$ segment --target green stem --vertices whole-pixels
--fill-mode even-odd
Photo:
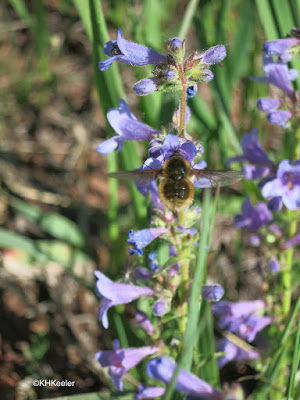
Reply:
[[[292,247],[286,251],[285,266],[284,271],[282,277],[282,281],[284,290],[282,307],[283,311],[283,314],[286,318],[289,314],[291,305],[292,289],[292,271],[294,248]],[[294,211],[292,210],[287,210],[287,214],[289,222],[289,239],[296,235],[297,231],[297,225],[299,218],[299,209]],[[295,133],[296,145],[294,149],[293,162],[299,158],[300,144],[300,128],[298,128]]]
[[[291,287],[292,283],[292,270],[293,260],[294,248],[292,247],[286,251],[285,268],[282,277],[282,281],[284,290],[283,301],[282,307],[284,316],[288,316],[290,312],[291,303],[292,289]],[[287,213],[290,221],[289,230],[289,236],[290,238],[296,235],[297,231],[297,224],[299,217],[299,210],[293,211],[287,209]]]
[[[179,136],[185,137],[185,123],[186,103],[186,94],[187,86],[184,75],[184,70],[181,64],[179,67],[179,73],[181,82],[180,101],[180,117],[179,132]]]

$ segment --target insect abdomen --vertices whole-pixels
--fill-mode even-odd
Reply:
[[[194,197],[194,187],[192,183],[188,179],[184,179],[177,181],[170,179],[164,179],[160,181],[159,190],[159,194],[162,201],[169,209],[178,211],[179,210],[190,206],[193,201]]]

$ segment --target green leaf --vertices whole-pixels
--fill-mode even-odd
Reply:
[[[75,246],[79,247],[83,247],[85,243],[85,239],[75,223],[67,218],[59,214],[51,213],[42,213],[40,209],[36,206],[18,199],[17,198],[13,198],[10,203],[13,208],[22,214],[32,221],[36,222],[43,230],[51,235],[55,238],[63,240]]]
[[[291,399],[296,398],[294,394],[295,386],[296,374],[299,367],[300,359],[300,319],[298,319],[297,329],[296,334],[295,340],[293,342],[293,358],[290,373],[287,389],[286,394],[287,399]]]
[[[28,27],[33,27],[33,19],[28,9],[24,0],[10,0],[10,2],[12,6],[21,19],[25,22]]]
[[[275,383],[278,376],[279,371],[280,373],[280,368],[285,359],[285,353],[287,350],[287,344],[290,339],[291,332],[295,321],[299,312],[300,306],[300,296],[299,296],[283,333],[280,340],[279,340],[276,352],[272,355],[272,359],[269,364],[262,378],[259,393],[262,397],[260,398],[266,398],[267,393],[271,390],[270,381]]]
[[[247,71],[250,60],[249,58],[250,54],[255,38],[255,7],[253,2],[249,1],[250,2],[243,2],[241,5],[241,12],[238,19],[237,23],[237,27],[235,33],[233,46],[230,48],[228,48],[228,58],[227,58],[229,66],[228,71],[230,72],[229,75],[231,81],[231,85],[235,84],[243,75]]]
[[[7,230],[3,228],[0,228],[0,248],[7,249],[18,249],[22,250],[35,257],[37,261],[44,262],[47,260],[47,257],[41,254],[36,245],[34,241],[26,237],[16,233]]]
[[[134,393],[122,393],[100,392],[94,392],[96,393],[91,393],[76,395],[70,396],[56,397],[56,400],[132,400],[134,397]],[[50,400],[54,398],[47,398],[49,399],[44,399],[46,400]]]
[[[37,240],[36,243],[36,247],[39,251],[42,254],[49,260],[57,262],[67,268],[72,267],[75,263],[79,261],[83,262],[88,260],[88,256],[85,253],[73,248],[67,244],[59,241],[53,240]]]
[[[260,20],[265,32],[267,41],[268,40],[273,40],[277,38],[277,33],[276,24],[272,11],[269,0],[256,0],[256,4]]]

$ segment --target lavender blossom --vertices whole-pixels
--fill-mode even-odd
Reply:
[[[155,91],[158,90],[159,86],[159,82],[157,78],[155,77],[151,77],[153,78],[147,78],[143,79],[136,83],[133,87],[133,89],[137,95],[142,96],[144,96],[150,94]]]
[[[220,392],[207,383],[196,376],[190,373],[185,370],[180,370],[175,386],[176,390],[180,391],[188,395],[188,399],[190,396],[196,399],[214,399],[212,400],[224,399],[224,395]],[[170,382],[176,369],[176,364],[171,361],[165,357],[161,357],[159,358],[155,358],[149,361],[147,365],[147,373],[150,378],[156,379],[166,384]]]
[[[263,50],[268,56],[278,56],[281,61],[286,63],[290,61],[295,53],[299,53],[300,38],[298,37],[287,37],[289,38],[284,38],[276,40],[267,41],[264,45]]]
[[[240,361],[246,359],[256,359],[260,358],[260,354],[254,350],[250,349],[251,350],[247,350],[236,345],[232,343],[228,340],[228,339],[224,338],[218,341],[217,347],[217,351],[220,352],[225,352],[226,354],[218,358],[218,367],[221,368],[225,366],[228,362],[233,361]]]
[[[96,283],[96,292],[97,296],[101,298],[101,303],[98,315],[98,318],[102,320],[103,327],[107,329],[109,325],[107,316],[107,312],[110,307],[121,304],[126,304],[142,296],[151,296],[155,294],[154,290],[150,288],[131,285],[120,283],[116,283],[112,281],[101,272],[99,271],[95,271],[95,274],[98,279]]]
[[[159,131],[155,130],[146,124],[138,120],[131,112],[126,102],[122,98],[119,102],[119,108],[111,108],[107,114],[107,118],[110,124],[115,131],[118,135],[111,138],[103,142],[97,147],[97,151],[101,154],[108,154],[112,152],[116,149],[118,149],[118,153],[122,149],[123,145],[126,140],[149,140],[153,139],[154,135],[158,135],[161,133]]]
[[[160,63],[167,64],[167,57],[156,52],[155,51],[144,46],[131,41],[128,41],[123,38],[122,30],[118,28],[117,33],[117,40],[110,41],[105,44],[104,49],[105,54],[109,56],[110,58],[104,61],[100,61],[98,65],[100,70],[104,71],[110,67],[114,61],[119,61],[128,64],[138,66],[153,64],[158,64]]]
[[[287,249],[294,246],[299,245],[300,245],[300,233],[297,234],[291,238],[285,241],[282,246],[283,249]]]
[[[241,143],[243,154],[228,159],[225,165],[229,166],[233,162],[243,162],[247,161],[254,165],[245,165],[243,168],[243,172],[244,176],[248,179],[256,179],[266,177],[270,172],[271,162],[258,139],[258,133],[257,129],[254,129],[249,132],[243,135]]]
[[[209,49],[198,56],[204,64],[208,65],[212,65],[221,62],[226,56],[226,49],[224,45],[217,45],[210,48]]]
[[[284,91],[289,98],[293,100],[294,91],[290,81],[292,81],[296,79],[298,75],[298,71],[294,69],[289,69],[286,64],[279,60],[276,63],[271,56],[264,56],[264,67],[265,77],[251,77],[252,80],[259,82],[266,82],[275,86]]]
[[[138,348],[134,348],[120,349],[119,341],[114,339],[113,344],[113,350],[105,350],[97,352],[95,355],[96,360],[100,363],[102,367],[109,367],[109,374],[111,377],[114,385],[119,391],[123,391],[123,384],[122,379],[125,373],[130,369],[134,367],[144,358],[157,352],[158,348],[154,346],[150,346]]]
[[[277,177],[270,181],[265,184],[262,189],[262,194],[264,198],[273,197],[281,197],[283,203],[287,208],[291,210],[295,210],[300,207],[300,160],[295,161],[292,166],[289,160],[283,160],[278,167],[277,173]]]
[[[269,261],[269,269],[272,274],[275,274],[279,272],[280,270],[280,265],[278,260],[274,255]]]
[[[146,387],[142,385],[140,385],[137,390],[134,400],[151,399],[162,396],[165,392],[165,388],[163,387]]]
[[[236,227],[243,229],[247,231],[254,232],[263,226],[269,223],[272,219],[272,215],[265,203],[259,202],[254,208],[251,204],[249,197],[248,196],[242,206],[242,214],[236,215],[234,222]]]
[[[202,288],[202,294],[203,298],[209,301],[218,301],[222,298],[224,294],[224,290],[221,285],[203,285]]]
[[[154,303],[152,307],[152,312],[153,310],[154,315],[159,316],[160,316],[164,315],[167,311],[167,302],[164,296],[162,296]]]
[[[272,322],[274,318],[261,316],[255,313],[256,310],[264,307],[264,302],[260,301],[254,301],[231,303],[226,301],[222,301],[213,305],[213,312],[220,317],[218,324],[221,329],[225,329],[236,334],[241,338],[249,342],[253,342],[257,333]]]
[[[143,253],[142,249],[149,244],[156,238],[163,235],[168,232],[168,228],[148,228],[150,229],[146,229],[134,232],[133,230],[129,230],[128,233],[128,237],[129,248],[128,250],[130,254],[131,255],[135,254],[142,255]]]
[[[155,332],[155,330],[149,318],[145,312],[137,310],[135,316],[136,322],[148,333],[151,335]]]

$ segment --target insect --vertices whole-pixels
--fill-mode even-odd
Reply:
[[[153,180],[159,180],[158,190],[159,196],[163,204],[173,211],[179,211],[189,207],[193,203],[195,191],[195,186],[203,188],[227,186],[239,180],[243,177],[242,173],[235,171],[204,170],[192,168],[191,163],[177,152],[176,152],[167,160],[166,160],[161,168],[155,169],[124,171],[107,174],[109,177],[118,179],[133,180],[139,186],[148,186]]]

